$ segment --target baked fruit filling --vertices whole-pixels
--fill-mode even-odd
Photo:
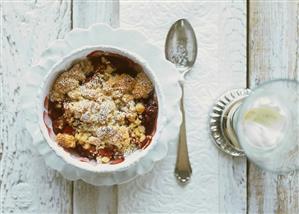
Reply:
[[[114,164],[122,162],[127,155],[138,149],[146,148],[150,143],[155,132],[158,109],[157,99],[154,90],[153,84],[144,72],[141,66],[126,57],[117,54],[100,51],[95,51],[83,59],[77,61],[72,65],[70,69],[63,71],[55,80],[45,103],[51,120],[56,142],[68,151],[76,154],[82,157],[95,160],[99,163],[107,163]]]

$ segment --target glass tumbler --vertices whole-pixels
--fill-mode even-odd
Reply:
[[[250,160],[261,168],[273,172],[282,173],[297,170],[299,169],[299,115],[299,82],[290,80],[276,80],[262,84],[251,92],[247,90],[235,96],[230,97],[231,91],[219,99],[212,110],[210,127],[212,135],[217,145],[225,152],[235,156],[240,156],[245,154]],[[222,101],[222,108],[219,110],[219,105]],[[226,103],[223,103],[226,97]],[[226,146],[230,147],[227,150]]]

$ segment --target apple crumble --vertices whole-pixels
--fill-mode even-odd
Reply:
[[[126,57],[117,54],[100,51],[95,51],[85,58],[75,62],[69,69],[61,72],[54,82],[47,99],[47,107],[49,116],[51,119],[56,142],[66,150],[86,158],[95,160],[99,163],[106,163],[115,164],[123,161],[126,155],[138,149],[146,148],[150,143],[155,130],[158,108],[157,100],[152,83],[143,70],[141,66]]]

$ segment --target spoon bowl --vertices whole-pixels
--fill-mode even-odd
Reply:
[[[168,33],[166,38],[165,49],[165,53],[166,59],[175,64],[177,68],[183,75],[189,71],[190,71],[194,64],[196,60],[197,54],[197,42],[194,30],[188,20],[184,19],[180,19],[173,24],[170,29]]]

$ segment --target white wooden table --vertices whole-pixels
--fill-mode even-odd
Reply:
[[[251,1],[249,7],[245,1],[215,1],[211,2],[191,1],[131,1],[127,0],[103,1],[52,0],[44,1],[9,1],[1,0],[1,11],[0,123],[1,197],[0,211],[3,213],[135,213],[299,213],[299,177],[297,172],[282,176],[277,176],[260,170],[242,158],[231,158],[218,151],[212,143],[208,130],[208,116],[211,106],[217,97],[228,89],[248,86],[253,87],[268,79],[283,78],[299,79],[299,1]],[[199,48],[198,59],[192,72],[187,78],[185,105],[190,155],[193,168],[192,182],[185,186],[178,185],[173,174],[176,151],[176,142],[171,143],[167,158],[157,164],[151,172],[127,184],[110,187],[95,187],[80,181],[72,182],[66,180],[54,171],[48,168],[32,146],[28,134],[23,131],[22,121],[18,113],[20,105],[20,94],[23,88],[20,75],[38,60],[39,56],[51,41],[64,37],[65,33],[76,27],[86,27],[96,22],[104,22],[116,27],[127,27],[136,29],[146,34],[153,43],[163,48],[166,33],[173,22],[182,17],[189,19],[197,34]]]

